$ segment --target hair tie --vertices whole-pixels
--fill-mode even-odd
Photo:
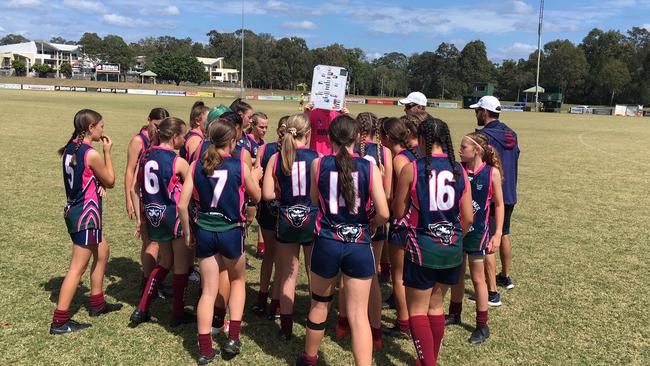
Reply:
[[[297,137],[297,129],[293,127],[289,128],[288,127],[288,132],[291,133],[294,138]]]
[[[280,126],[280,128],[285,128],[288,126],[284,123],[283,122]]]

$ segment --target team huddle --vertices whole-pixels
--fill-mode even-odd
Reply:
[[[126,214],[136,222],[135,234],[142,239],[141,299],[129,319],[132,327],[150,320],[150,303],[164,293],[163,280],[173,271],[172,327],[196,322],[198,338],[198,365],[208,364],[220,354],[227,360],[242,352],[240,333],[246,302],[246,267],[245,242],[252,220],[258,220],[260,240],[264,242],[258,297],[250,309],[254,314],[280,320],[279,341],[293,339],[294,303],[302,251],[311,299],[303,353],[297,357],[296,365],[316,365],[334,293],[338,290],[338,318],[335,335],[339,340],[350,335],[356,365],[372,365],[372,351],[382,350],[382,335],[412,339],[418,365],[436,365],[446,325],[460,324],[466,266],[470,270],[476,304],[476,326],[468,341],[476,345],[489,338],[488,305],[500,305],[494,282],[512,288],[507,267],[494,281],[494,255],[508,233],[513,204],[504,204],[504,188],[508,179],[500,157],[499,133],[507,138],[508,159],[519,157],[515,133],[504,125],[496,132],[484,128],[463,136],[458,160],[447,123],[426,113],[420,102],[408,96],[404,116],[380,118],[367,111],[352,117],[345,108],[342,112],[318,110],[307,104],[303,113],[283,117],[278,121],[277,141],[266,143],[263,138],[269,118],[238,98],[229,106],[208,107],[199,101],[191,108],[189,124],[158,107],[150,112],[148,121],[129,143],[125,181]],[[98,316],[122,309],[122,304],[105,302],[102,284],[109,254],[108,244],[102,234],[102,198],[116,181],[111,155],[112,139],[103,133],[104,121],[99,113],[84,108],[74,116],[74,132],[66,145],[60,149],[67,200],[63,215],[73,244],[70,268],[64,279],[49,333],[64,334],[91,326],[71,320],[70,304],[91,257],[90,316]],[[392,328],[382,329],[381,269],[389,268],[396,322]],[[474,107],[479,125],[498,123],[499,101],[484,97]],[[201,293],[195,315],[185,309],[185,290],[197,262]],[[228,339],[220,351],[213,348],[213,337],[226,332]],[[449,287],[452,293],[448,316],[444,314],[443,300]],[[102,141],[103,158],[91,145]]]

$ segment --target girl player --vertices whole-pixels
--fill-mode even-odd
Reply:
[[[271,157],[266,167],[263,185],[263,196],[266,201],[279,200],[279,207],[275,237],[277,243],[276,250],[276,270],[279,274],[279,286],[281,290],[280,305],[280,318],[281,322],[280,337],[288,341],[293,336],[293,311],[296,281],[299,271],[300,248],[302,245],[306,264],[310,261],[317,208],[312,203],[310,197],[310,171],[313,162],[319,155],[314,151],[307,148],[311,135],[310,122],[305,114],[298,114],[287,118],[285,131],[279,151]],[[307,274],[310,268],[306,266]]]
[[[408,313],[403,282],[404,249],[406,245],[406,235],[410,220],[410,207],[408,213],[401,220],[393,220],[390,226],[388,238],[388,247],[391,266],[391,276],[393,289],[392,298],[397,311],[396,324],[391,328],[385,330],[387,335],[404,338],[409,336],[409,330]],[[381,132],[383,144],[391,149],[394,154],[393,163],[393,190],[397,187],[399,176],[403,168],[417,159],[420,155],[417,136],[417,125],[406,117],[386,119],[381,127]]]
[[[190,173],[184,183],[179,204],[183,230],[189,231],[189,222],[188,205],[192,196],[196,199],[198,211],[196,239],[196,256],[199,260],[199,265],[202,281],[202,293],[197,307],[199,351],[198,363],[202,365],[210,362],[217,354],[212,348],[211,328],[213,317],[213,309],[219,288],[219,275],[220,267],[224,266],[229,274],[231,289],[229,305],[230,317],[229,339],[224,348],[224,352],[232,356],[240,353],[241,345],[239,335],[245,300],[245,266],[243,230],[245,219],[242,209],[244,202],[244,194],[248,195],[252,201],[257,202],[261,197],[260,180],[263,174],[259,167],[250,170],[241,159],[230,156],[236,145],[237,129],[231,122],[220,121],[210,124],[208,131],[212,144],[201,158],[190,165]],[[188,247],[194,246],[187,235],[185,241]]]
[[[184,245],[184,237],[177,211],[177,205],[183,181],[187,179],[188,163],[174,152],[184,144],[185,122],[178,118],[168,116],[152,130],[151,141],[152,146],[144,154],[138,167],[138,177],[131,191],[136,213],[136,231],[140,230],[142,221],[146,221],[147,236],[151,245],[159,246],[160,259],[150,275],[140,301],[130,318],[132,324],[137,325],[150,319],[149,306],[158,289],[159,284],[163,282],[170,268],[174,264],[173,289],[173,315],[171,323],[172,327],[193,321],[193,316],[184,312],[184,294],[188,279],[188,271],[192,263],[193,255]],[[142,219],[142,212],[147,220]],[[141,200],[143,207],[139,209]]]
[[[445,320],[442,305],[447,287],[458,282],[462,261],[462,237],[468,230],[472,223],[472,203],[467,176],[463,168],[455,161],[453,147],[447,123],[429,116],[418,128],[420,146],[424,146],[423,152],[424,156],[402,169],[393,203],[393,210],[396,220],[405,217],[411,204],[413,205],[411,213],[412,227],[409,231],[403,272],[411,335],[415,346],[419,364],[426,366],[435,366],[444,333]]]
[[[63,175],[67,201],[64,211],[64,217],[72,242],[72,257],[68,271],[61,286],[59,297],[50,328],[50,334],[64,334],[87,328],[91,324],[79,323],[71,319],[69,308],[77,287],[91,257],[93,261],[90,278],[91,288],[89,300],[90,304],[90,316],[97,316],[121,309],[123,304],[112,304],[105,301],[103,291],[103,282],[105,270],[109,255],[108,244],[102,236],[102,198],[100,192],[101,187],[113,188],[115,178],[111,154],[112,140],[103,133],[104,123],[100,114],[92,110],[83,109],[74,116],[74,130],[68,143],[58,151],[62,158]],[[103,144],[103,159],[90,143],[102,140]]]
[[[279,201],[275,200],[268,201],[263,199],[259,205],[259,209],[257,213],[257,219],[258,223],[265,247],[260,272],[260,289],[258,293],[257,302],[253,305],[252,310],[254,313],[261,316],[265,313],[269,294],[269,287],[271,275],[273,271],[276,250],[275,239],[275,234],[278,211],[277,206]],[[266,144],[261,147],[258,153],[259,157],[256,161],[255,165],[261,166],[263,171],[272,156],[279,151],[281,145],[281,141],[287,127],[286,122],[289,116],[285,116],[279,119],[277,131],[278,141]],[[269,309],[269,317],[275,319],[279,311],[279,274],[277,268],[274,277],[274,281],[271,305]]]
[[[140,131],[130,141],[127,153],[127,161],[124,182],[125,180],[125,194],[127,214],[130,219],[135,218],[134,205],[130,192],[135,180],[135,174],[138,162],[141,156],[150,146],[150,142],[149,131],[154,128],[165,118],[169,117],[169,112],[163,108],[155,108],[150,111],[148,118],[148,124],[142,127]],[[142,268],[141,279],[141,292],[144,291],[149,275],[156,264],[158,253],[158,245],[149,245],[145,227],[141,227],[140,231],[142,240],[141,255]],[[140,223],[144,226],[144,221]]]
[[[205,122],[211,109],[205,105],[202,101],[196,101],[191,109],[190,118],[190,125],[191,129],[185,136],[185,141],[179,150],[179,156],[189,162],[193,161],[193,156],[195,152],[200,146],[204,138],[205,132]]]
[[[380,140],[379,125],[379,120],[373,113],[367,112],[363,112],[357,116],[360,132],[360,142],[355,145],[355,153],[359,153],[360,156],[374,163],[379,169],[382,175],[382,179],[383,187],[389,201],[392,193],[392,178],[393,173],[392,160],[392,155],[389,149],[383,146]],[[373,342],[373,348],[378,350],[382,348],[381,314],[382,306],[382,300],[381,291],[377,275],[373,276],[371,289],[369,313]],[[345,309],[345,292],[341,290],[339,298],[339,316],[336,329],[336,337],[340,339],[346,336],[348,331],[348,322]],[[372,247],[375,258],[380,259],[385,240],[387,235],[385,225],[377,228],[376,232],[372,238]]]
[[[502,168],[498,154],[494,148],[490,146],[485,135],[475,132],[467,135],[462,139],[460,152],[460,156],[469,178],[472,192],[474,217],[473,224],[463,239],[464,261],[458,283],[452,287],[449,314],[446,318],[446,324],[461,324],[462,303],[464,292],[464,284],[465,262],[469,262],[471,278],[474,286],[476,302],[476,328],[472,333],[468,341],[472,344],[479,344],[485,341],[490,335],[488,325],[488,291],[484,273],[484,261],[486,253],[492,253],[499,248],[501,238],[504,214],[504,207],[502,185]],[[496,227],[491,239],[488,225],[491,207],[495,209],[495,217]]]
[[[359,136],[358,123],[348,115],[341,115],[333,120],[330,126],[329,135],[335,154],[315,159],[311,168],[311,201],[319,209],[316,224],[316,234],[310,266],[312,302],[306,325],[306,341],[304,351],[297,361],[297,365],[315,365],[318,359],[318,349],[324,334],[329,304],[339,272],[343,272],[343,281],[347,299],[346,306],[352,334],[352,348],[356,365],[370,365],[372,361],[372,342],[370,326],[368,320],[368,303],[372,278],[377,268],[371,245],[371,228],[384,225],[388,217],[388,208],[379,170],[375,165],[353,153],[354,145]],[[374,203],[375,214],[371,219],[371,207]]]

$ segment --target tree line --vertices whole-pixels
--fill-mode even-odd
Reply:
[[[497,64],[488,59],[485,44],[479,40],[470,41],[460,50],[454,44],[442,42],[435,50],[407,55],[395,51],[371,60],[361,48],[347,48],[337,43],[323,47],[310,49],[303,38],[297,37],[276,38],[269,34],[244,30],[245,53],[244,62],[244,82],[246,87],[269,89],[295,89],[302,84],[310,85],[313,67],[319,63],[347,67],[350,72],[349,85],[350,93],[358,95],[401,96],[413,90],[423,91],[430,98],[457,99],[469,92],[474,82],[489,82],[495,84],[495,94],[503,100],[520,100],[523,96],[522,91],[535,85],[537,50],[530,54],[528,58],[506,59]],[[646,28],[634,27],[627,31],[592,29],[578,45],[568,40],[557,39],[546,43],[541,51],[540,85],[544,87],[562,87],[565,102],[591,104],[627,103],[634,104],[650,104],[650,33]],[[207,44],[195,42],[190,38],[178,38],[167,36],[142,38],[138,42],[127,44],[119,35],[107,35],[102,38],[95,33],[84,33],[77,42],[55,37],[50,42],[79,44],[86,55],[106,61],[120,64],[123,72],[135,64],[135,56],[145,56],[146,67],[159,74],[160,79],[178,82],[187,81],[199,83],[207,81],[207,75],[200,72],[195,57],[224,57],[226,67],[239,68],[241,53],[241,30],[229,33],[213,30],[207,33],[209,40]],[[0,40],[0,44],[14,43],[27,40],[20,36],[9,34]]]

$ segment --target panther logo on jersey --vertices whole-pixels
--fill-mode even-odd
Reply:
[[[144,210],[147,218],[150,223],[153,227],[159,227],[164,215],[166,209],[165,205],[155,203],[152,203],[145,205]]]
[[[439,238],[443,245],[450,245],[452,244],[451,240],[454,233],[453,228],[453,224],[447,221],[438,222],[433,224],[429,224],[428,228],[430,231],[433,237]]]
[[[473,214],[477,214],[475,213],[478,212],[481,208],[480,206],[476,201],[472,200],[472,201]]]
[[[294,227],[298,228],[302,227],[308,216],[310,211],[308,207],[301,205],[296,205],[288,208],[286,212],[286,216]]]
[[[355,243],[361,236],[363,230],[359,227],[354,225],[345,224],[341,224],[336,226],[336,232],[339,237],[345,242]]]

